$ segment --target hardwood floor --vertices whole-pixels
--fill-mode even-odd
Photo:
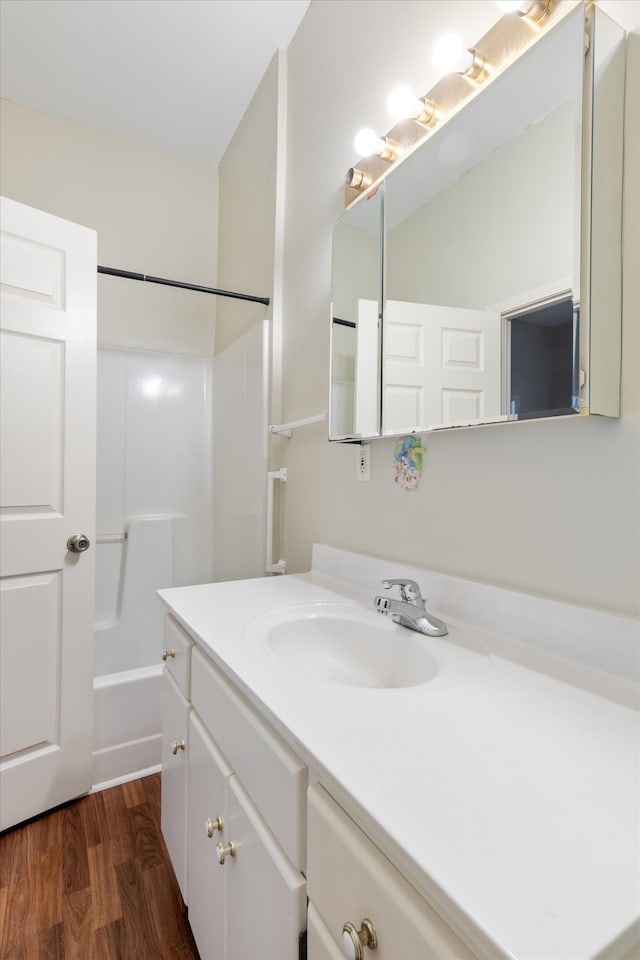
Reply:
[[[187,920],[186,912],[160,831],[160,773],[79,799],[0,836],[0,960],[200,960]]]

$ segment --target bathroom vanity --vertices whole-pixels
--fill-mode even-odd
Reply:
[[[639,957],[640,943],[638,640],[637,622],[315,545],[310,574],[160,590],[166,606],[162,827],[202,960],[378,957],[382,960],[441,958],[515,958],[519,960]],[[432,609],[449,624],[447,637],[424,637],[375,614],[372,601],[382,578],[403,576],[419,581]]]

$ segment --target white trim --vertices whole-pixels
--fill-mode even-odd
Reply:
[[[287,138],[287,51],[279,48],[277,56],[276,159],[274,255],[273,287],[271,311],[272,324],[271,333],[271,368],[270,389],[271,417],[278,420],[282,414],[282,376],[284,292],[285,213]]]
[[[93,785],[89,790],[89,794],[100,792],[133,780],[143,778],[161,772],[161,763],[147,768],[136,771]]]
[[[496,311],[500,314],[501,328],[501,409],[505,419],[514,419],[509,408],[511,391],[511,330],[510,321],[523,316],[536,310],[543,309],[571,298],[575,320],[575,312],[580,310],[580,297],[574,289],[571,278],[565,277],[492,305],[487,309]]]
[[[510,319],[512,315],[517,315],[544,306],[549,306],[570,296],[572,297],[574,304],[579,304],[579,294],[576,299],[574,286],[570,277],[564,277],[550,283],[513,296],[499,302],[489,305],[486,309],[499,312],[505,319]]]

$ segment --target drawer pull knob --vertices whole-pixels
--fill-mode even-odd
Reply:
[[[236,857],[236,847],[234,843],[230,841],[226,846],[220,841],[216,846],[217,856],[219,864],[224,865],[227,856]]]
[[[371,921],[366,918],[362,920],[360,931],[350,922],[346,922],[343,927],[342,938],[343,951],[346,957],[350,960],[364,960],[364,948],[365,946],[373,950],[377,948],[377,936],[375,930]]]
[[[174,649],[170,649],[164,648],[162,651],[162,660],[166,662],[170,658],[175,658],[176,654]]]
[[[214,820],[208,816],[205,821],[206,832],[207,838],[212,838],[214,834],[215,830],[222,831],[223,823],[223,819],[220,817],[218,817]]]
[[[179,749],[180,750],[184,751],[186,746],[184,739],[177,740],[175,739],[171,741],[171,750],[173,755],[177,755]]]

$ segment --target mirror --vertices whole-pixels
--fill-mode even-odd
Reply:
[[[341,217],[334,228],[333,239],[331,335],[331,383],[329,421],[330,439],[378,437],[380,430],[380,281],[382,266],[382,223],[384,183],[381,183]]]
[[[359,327],[358,311],[372,319],[378,291],[384,289],[377,375],[380,418],[359,416],[355,373],[351,381],[352,412],[330,421],[330,439],[399,435],[436,429],[594,412],[616,415],[616,348],[619,356],[620,311],[614,300],[620,282],[613,262],[604,270],[592,256],[594,242],[619,258],[622,104],[624,76],[624,31],[597,10],[592,11],[592,35],[586,70],[584,49],[585,7],[579,3],[389,171],[384,180],[384,200],[375,193],[383,218],[383,243],[373,227],[369,198],[360,197],[339,220],[334,233],[332,373],[340,367],[336,319],[344,312]],[[349,370],[368,366],[369,381],[375,350],[360,347],[356,336],[349,341]],[[372,264],[383,248],[383,270],[376,284],[362,264]],[[605,290],[607,303],[593,309]]]
[[[382,435],[389,435],[514,418],[578,413],[579,219],[582,127],[583,11],[578,7],[439,129],[386,178],[385,231],[385,290],[382,380]]]

